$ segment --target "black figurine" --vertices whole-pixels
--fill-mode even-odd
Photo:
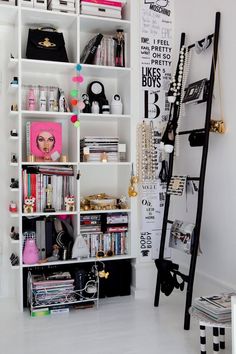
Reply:
[[[91,105],[90,103],[88,94],[82,94],[82,99],[85,105],[84,110],[83,108],[83,113],[91,113]]]

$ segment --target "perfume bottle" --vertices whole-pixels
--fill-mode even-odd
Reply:
[[[65,98],[64,91],[62,90],[60,90],[59,106],[59,112],[64,112],[66,111],[65,106]]]
[[[40,92],[39,103],[39,110],[42,111],[46,111],[47,109],[47,102],[46,93],[44,88],[41,88]]]
[[[50,112],[54,112],[55,110],[58,111],[58,107],[55,99],[54,92],[53,88],[50,88],[49,95],[49,110]],[[56,110],[55,107],[55,103],[56,105]]]
[[[36,109],[36,100],[35,93],[33,88],[30,88],[28,93],[27,100],[27,110],[31,111],[35,111]]]

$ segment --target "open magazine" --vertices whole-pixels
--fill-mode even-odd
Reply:
[[[170,233],[169,246],[173,248],[177,249],[185,253],[190,254],[193,242],[193,238],[194,230],[195,225],[191,223],[185,222],[181,220],[175,220],[172,225]]]

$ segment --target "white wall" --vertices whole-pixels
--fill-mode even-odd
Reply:
[[[236,137],[235,97],[236,63],[235,17],[236,7],[235,0],[224,1],[220,0],[183,0],[175,2],[175,42],[178,46],[180,32],[186,32],[188,36],[187,40],[191,43],[204,37],[208,34],[213,32],[215,12],[220,11],[222,16],[219,49],[222,96],[227,133],[222,136],[211,133],[206,177],[201,242],[201,246],[203,253],[198,259],[197,270],[223,283],[236,287],[235,281],[236,253],[236,232],[234,222],[236,218],[236,192],[234,188],[234,181],[236,174],[236,161],[235,157]],[[197,147],[186,152],[187,140],[181,145],[181,155],[176,164],[176,171],[181,172],[185,169],[196,174],[200,151]],[[193,58],[191,69],[190,82],[203,78],[209,67],[209,54],[204,54],[203,57]],[[204,111],[203,107],[196,107],[187,111],[183,126],[191,129],[192,124],[197,127],[201,120],[200,116]],[[220,119],[217,91],[213,111],[215,117]],[[182,213],[185,209],[185,202],[182,202]],[[204,70],[205,62],[207,69]],[[183,258],[178,259],[185,262]],[[180,160],[185,161],[181,164]]]
[[[9,235],[11,223],[8,216],[8,205],[11,197],[8,186],[10,185],[10,177],[18,177],[13,174],[11,176],[12,171],[10,171],[9,164],[11,153],[16,151],[10,151],[9,142],[9,118],[8,112],[9,110],[7,95],[8,94],[7,90],[9,86],[9,80],[7,72],[7,64],[9,61],[8,52],[9,54],[9,39],[13,35],[8,26],[0,26],[0,48],[4,48],[4,50],[0,50],[0,124],[0,167],[1,165],[0,174],[0,208],[1,212],[0,219],[0,297],[13,296],[13,274],[10,268],[10,263],[9,259],[10,253],[10,246]]]

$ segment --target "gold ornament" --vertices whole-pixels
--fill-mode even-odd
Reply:
[[[210,125],[210,132],[218,133],[220,134],[224,134],[225,132],[225,125],[223,120],[218,120],[220,121],[215,120],[211,120]]]
[[[138,177],[134,175],[134,172],[133,165],[132,163],[131,176],[130,181],[130,185],[128,189],[128,193],[129,197],[136,197],[138,193],[135,188],[135,184],[139,183],[138,182]]]

